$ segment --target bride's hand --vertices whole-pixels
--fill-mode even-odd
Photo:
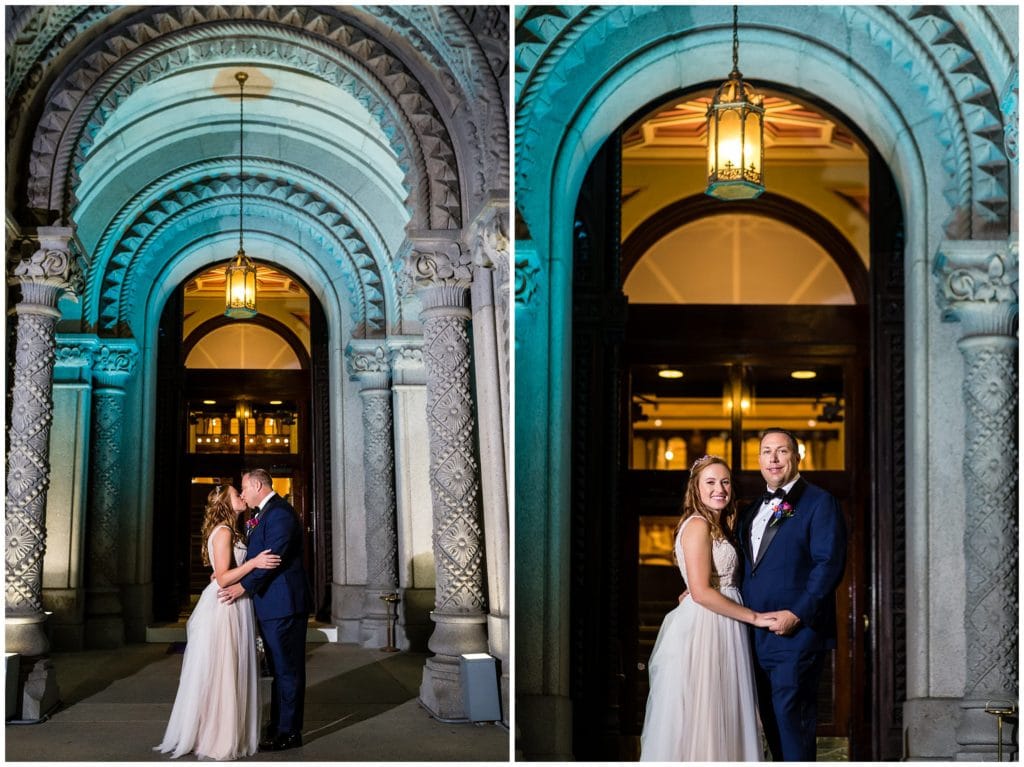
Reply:
[[[281,559],[279,555],[271,553],[271,549],[266,549],[253,558],[254,566],[260,569],[273,569],[279,566]]]
[[[767,614],[755,612],[753,624],[755,627],[766,628],[772,628],[776,622],[776,618]]]

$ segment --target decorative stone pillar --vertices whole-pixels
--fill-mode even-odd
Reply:
[[[34,241],[19,241],[13,254],[9,282],[21,286],[21,301],[16,305],[17,325],[6,485],[6,591],[5,634],[7,651],[25,656],[21,669],[29,672],[22,702],[22,718],[37,718],[56,702],[56,683],[51,662],[44,657],[50,646],[44,630],[45,616],[42,603],[42,564],[46,546],[45,519],[46,496],[49,485],[49,440],[52,417],[52,392],[56,322],[59,318],[58,300],[67,293],[73,298],[81,291],[81,268],[71,248],[73,230],[63,227],[40,227]]]
[[[380,598],[385,595],[397,593],[398,577],[394,446],[389,354],[382,341],[354,341],[347,350],[350,376],[360,384],[360,395],[363,403],[364,497],[366,520],[366,548],[367,576],[361,633],[363,646],[382,647],[386,645],[389,616],[389,604]]]
[[[480,518],[479,473],[474,442],[475,423],[470,382],[471,352],[469,338],[470,311],[466,303],[472,277],[470,256],[463,250],[458,231],[437,231],[411,237],[414,249],[406,261],[421,301],[424,338],[423,354],[427,384],[427,419],[430,447],[430,477],[436,581],[435,608],[430,617],[436,626],[427,646],[436,654],[426,662],[419,699],[434,716],[446,721],[466,718],[459,667],[459,655],[486,651],[483,537]]]
[[[472,258],[474,267],[472,289],[473,330],[477,401],[480,424],[480,452],[489,608],[488,625],[489,652],[500,660],[502,709],[506,722],[509,713],[510,601],[508,470],[509,462],[508,448],[509,302],[509,249],[507,200],[488,202],[471,227]]]
[[[1019,563],[1018,492],[1018,338],[1018,242],[959,241],[943,243],[934,266],[946,321],[960,321],[963,331],[958,344],[964,358],[965,452],[963,466],[966,499],[964,544],[966,587],[964,623],[966,632],[966,674],[960,721],[957,729],[958,759],[976,760],[993,758],[996,750],[996,726],[994,717],[983,712],[988,701],[1018,701],[1018,567]],[[1013,727],[1004,727],[1004,748],[1014,759],[1016,736]]]
[[[88,549],[85,632],[86,647],[109,648],[121,646],[125,640],[124,623],[119,583],[119,546],[122,475],[122,437],[126,393],[125,388],[137,366],[138,352],[133,341],[106,344],[95,350],[93,363],[92,424],[90,459],[89,502],[86,529]]]

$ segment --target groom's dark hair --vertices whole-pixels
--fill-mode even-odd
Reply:
[[[769,427],[762,431],[759,436],[759,446],[763,439],[770,434],[777,433],[785,435],[789,440],[794,451],[798,452],[799,448],[797,438],[789,431],[780,427]]]
[[[273,481],[269,472],[262,468],[255,468],[244,472],[253,480],[255,480],[265,487],[273,489]]]

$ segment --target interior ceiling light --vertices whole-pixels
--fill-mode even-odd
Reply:
[[[804,380],[813,379],[817,377],[817,373],[812,370],[793,370],[790,375],[793,379]]]
[[[663,369],[658,371],[658,376],[667,379],[678,379],[683,377],[683,372],[679,370],[675,369]]]

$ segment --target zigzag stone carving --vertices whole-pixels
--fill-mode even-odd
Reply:
[[[30,194],[34,207],[66,209],[71,203],[72,174],[77,173],[69,159],[83,138],[85,150],[98,129],[96,122],[86,128],[89,119],[105,120],[113,106],[139,84],[152,81],[173,68],[193,64],[197,57],[223,58],[234,52],[235,41],[216,41],[217,37],[233,38],[252,57],[283,61],[305,72],[347,88],[381,120],[385,106],[403,128],[401,140],[386,120],[381,125],[400,158],[413,151],[417,178],[409,182],[409,188],[426,192],[415,197],[414,218],[419,224],[439,228],[457,227],[462,222],[459,177],[455,154],[444,123],[421,84],[389,49],[349,21],[343,10],[230,6],[156,6],[139,11],[95,43],[72,77],[65,78],[50,95],[33,148]],[[340,57],[354,65],[347,71],[334,63]],[[352,75],[365,75],[358,90]],[[291,27],[293,40],[281,40]],[[116,87],[112,102],[102,105]],[[133,69],[138,77],[123,79]],[[378,104],[371,104],[371,94],[377,94]],[[274,37],[264,37],[272,25]],[[59,189],[50,189],[50,177]]]
[[[147,245],[182,217],[188,216],[194,223],[204,210],[209,217],[219,217],[226,198],[237,196],[239,187],[238,178],[223,175],[186,183],[154,200],[128,224],[121,218],[115,224],[124,227],[118,234],[108,228],[101,241],[110,254],[103,272],[90,275],[90,286],[84,305],[85,317],[96,316],[98,326],[109,329],[128,321],[135,298],[128,291],[133,284],[131,273],[145,265],[150,258],[166,257],[166,254],[147,254]],[[251,208],[259,207],[261,200],[274,202],[263,215],[287,217],[289,226],[294,227],[300,222],[329,251],[339,251],[345,255],[337,261],[347,279],[358,334],[377,335],[385,331],[386,301],[383,292],[385,288],[377,262],[354,224],[334,205],[295,183],[279,178],[247,174],[245,194]]]
[[[949,177],[944,192],[954,214],[946,223],[947,236],[958,239],[983,236],[987,232],[1006,231],[1009,212],[1009,176],[1006,155],[1001,145],[1003,125],[996,97],[998,86],[990,82],[977,53],[959,29],[952,9],[930,6],[871,7],[825,6],[821,13],[843,14],[844,24],[855,34],[863,31],[928,100],[930,113],[940,121],[946,152],[942,166]],[[553,6],[528,8],[517,13],[516,78],[516,152],[526,161],[517,165],[517,184],[528,190],[532,175],[533,144],[546,140],[537,126],[543,124],[545,111],[563,108],[549,82],[555,76],[558,87],[575,88],[579,80],[572,75],[579,67],[594,66],[579,48],[580,38],[599,24],[605,31],[594,39],[606,39],[648,14],[667,13],[663,7],[595,8],[569,9]],[[985,30],[1002,57],[1010,61],[994,29]]]

